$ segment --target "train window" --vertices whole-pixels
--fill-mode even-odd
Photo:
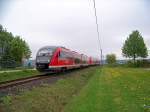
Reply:
[[[72,54],[68,52],[68,58],[72,59],[73,57],[73,55]]]
[[[73,54],[69,53],[71,52],[64,51],[60,51],[60,56],[58,57],[62,58],[66,58],[71,59],[73,58]]]
[[[71,58],[71,54],[68,52],[66,52],[66,58]]]
[[[51,56],[53,54],[54,50],[55,49],[46,48],[39,50],[39,51],[37,55],[40,56]]]
[[[60,52],[58,52],[57,57],[60,57]]]
[[[66,53],[63,51],[60,52],[60,57],[62,58],[66,58]]]
[[[68,52],[64,51],[61,51],[60,53],[60,57],[65,58],[72,58],[72,54]]]

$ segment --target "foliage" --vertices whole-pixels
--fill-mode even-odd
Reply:
[[[1,61],[0,66],[5,67],[13,67],[11,63],[10,65],[9,63],[10,61],[14,61],[16,63],[12,64],[15,65],[14,67],[19,64],[21,64],[22,60],[22,58],[26,58],[28,59],[30,57],[31,53],[31,51],[27,43],[23,40],[22,40],[20,36],[13,36],[12,33],[8,32],[6,32],[8,31],[1,26],[3,25],[0,25],[0,63]]]
[[[140,31],[135,30],[137,31],[133,31],[132,34],[131,33],[125,42],[122,49],[123,56],[131,58],[133,58],[133,59],[135,63],[136,58],[141,57],[141,58],[145,58],[149,55],[148,54],[147,48],[145,44],[142,36],[139,32]]]
[[[106,59],[107,63],[111,65],[116,63],[116,55],[114,54],[107,54]]]
[[[11,46],[10,51],[12,53],[12,57],[14,57],[15,61],[20,62],[21,62],[23,57],[25,58],[29,58],[31,53],[31,51],[30,51],[28,46],[24,40],[23,40],[18,36],[17,36],[14,38],[13,39],[11,42]]]
[[[150,67],[150,62],[147,60],[138,60],[135,62],[134,62],[131,60],[129,60],[126,65],[128,67],[146,67],[144,68],[149,67]]]

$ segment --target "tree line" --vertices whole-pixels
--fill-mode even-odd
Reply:
[[[20,65],[21,65],[22,61],[23,58],[27,58],[26,59],[30,58],[31,54],[31,50],[30,50],[29,46],[25,40],[24,40],[19,36],[15,36],[10,32],[8,32],[5,28],[4,29],[2,25],[0,25],[0,67],[14,67]]]
[[[122,50],[122,55],[125,57],[130,59],[130,58],[133,60],[129,61],[128,61],[131,66],[134,66],[139,67],[145,65],[143,64],[148,64],[148,62],[143,59],[147,58],[148,54],[148,51],[146,45],[142,36],[138,30],[136,30],[134,31],[128,36],[123,45]],[[114,65],[116,62],[116,58],[115,54],[109,54],[106,56],[106,60],[108,64]],[[137,59],[138,57],[138,61]]]

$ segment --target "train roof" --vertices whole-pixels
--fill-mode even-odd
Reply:
[[[73,51],[65,47],[61,46],[44,46],[45,47],[41,47],[39,50],[46,48],[56,49],[57,48],[61,48],[71,51],[73,53],[86,56],[86,55],[78,53],[79,52]]]
[[[40,49],[49,48],[55,49],[59,47],[63,47],[61,46],[43,46],[45,47],[41,47]]]

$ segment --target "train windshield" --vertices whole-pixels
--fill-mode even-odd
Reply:
[[[52,56],[52,55],[54,51],[54,49],[48,48],[44,48],[40,50],[39,51],[37,54],[39,56]]]

